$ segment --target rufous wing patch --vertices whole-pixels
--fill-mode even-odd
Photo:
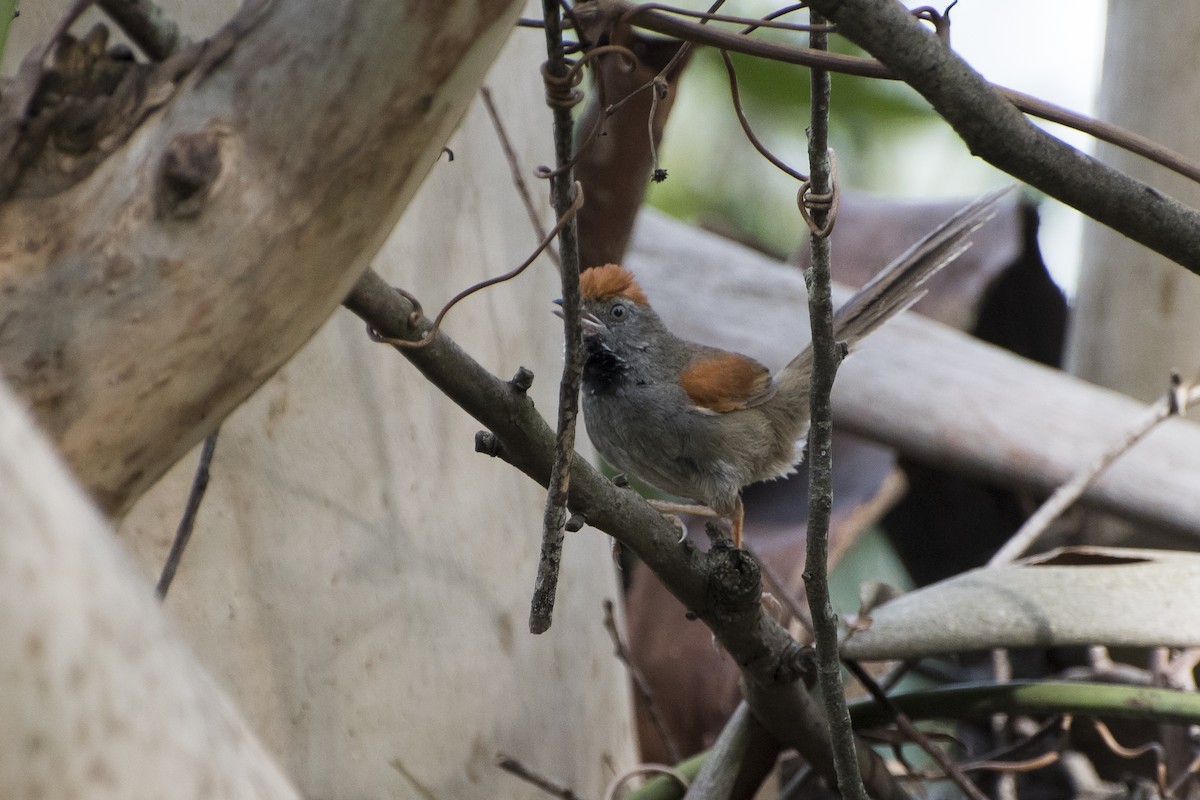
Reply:
[[[581,297],[584,302],[606,300],[620,296],[642,305],[648,305],[647,296],[636,280],[633,274],[619,265],[613,263],[589,268],[580,273],[580,287]]]
[[[700,358],[694,361],[680,374],[680,384],[696,408],[713,412],[723,413],[754,406],[768,399],[774,394],[776,387],[767,368],[755,360],[740,354],[728,352]]]

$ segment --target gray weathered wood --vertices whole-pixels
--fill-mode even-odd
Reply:
[[[1115,548],[1084,548],[1052,552],[1020,563],[973,570],[899,597],[870,611],[871,625],[851,633],[842,643],[842,656],[855,659],[886,660],[1000,648],[1082,646],[1096,644],[1117,647],[1192,647],[1200,645],[1200,614],[1196,614],[1193,599],[1200,591],[1200,556],[1191,553]]]

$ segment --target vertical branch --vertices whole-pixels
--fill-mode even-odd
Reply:
[[[205,439],[184,511],[177,529],[176,534],[156,587],[156,597],[160,602],[164,600],[175,575],[185,549],[190,539],[200,507],[209,483],[209,473],[219,432],[219,427]]]
[[[543,633],[550,628],[567,518],[567,502],[583,357],[582,339],[580,330],[579,267],[577,226],[573,216],[560,233],[559,248],[565,342],[565,363],[560,385],[556,447],[545,507],[542,544],[529,621],[529,630],[535,634]],[[579,95],[569,84],[567,63],[563,53],[559,0],[542,0],[548,60],[544,68],[548,100],[553,112],[554,142],[557,168],[550,176],[552,202],[557,216],[561,218],[572,203],[572,172],[567,165],[571,157],[573,130],[571,107],[578,101]]]
[[[815,631],[819,682],[828,717],[839,793],[850,800],[868,800],[861,780],[851,721],[845,700],[838,649],[837,621],[831,605],[828,583],[828,538],[832,507],[832,416],[831,393],[840,359],[838,343],[834,340],[830,266],[830,208],[834,190],[828,144],[830,77],[826,70],[813,68],[811,72],[811,125],[809,131],[810,182],[799,198],[802,210],[810,210],[812,265],[806,274],[813,353],[813,370],[810,391],[811,424],[807,446],[810,476],[810,495],[804,580]],[[825,32],[810,32],[810,47],[823,50],[827,45]],[[825,21],[815,12],[810,12],[813,26]]]

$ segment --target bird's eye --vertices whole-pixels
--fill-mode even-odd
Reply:
[[[624,304],[618,302],[613,304],[610,310],[611,316],[615,319],[622,319],[625,315],[627,310]]]

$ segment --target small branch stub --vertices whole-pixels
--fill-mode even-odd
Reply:
[[[501,450],[501,446],[499,440],[492,432],[485,430],[481,430],[476,433],[475,438],[475,451],[492,457],[499,457]]]
[[[715,607],[735,609],[751,606],[759,602],[762,592],[761,576],[758,564],[745,550],[721,547],[712,551],[708,586],[707,591],[710,600]]]
[[[534,372],[521,365],[509,382],[509,385],[516,391],[523,394],[527,392],[531,387],[534,379]]]
[[[213,131],[177,135],[172,140],[163,156],[156,191],[156,209],[158,218],[193,219],[199,216],[220,173],[222,164],[218,137]]]
[[[565,531],[573,533],[582,529],[587,523],[585,516],[579,513],[575,513],[567,521],[564,526]]]

